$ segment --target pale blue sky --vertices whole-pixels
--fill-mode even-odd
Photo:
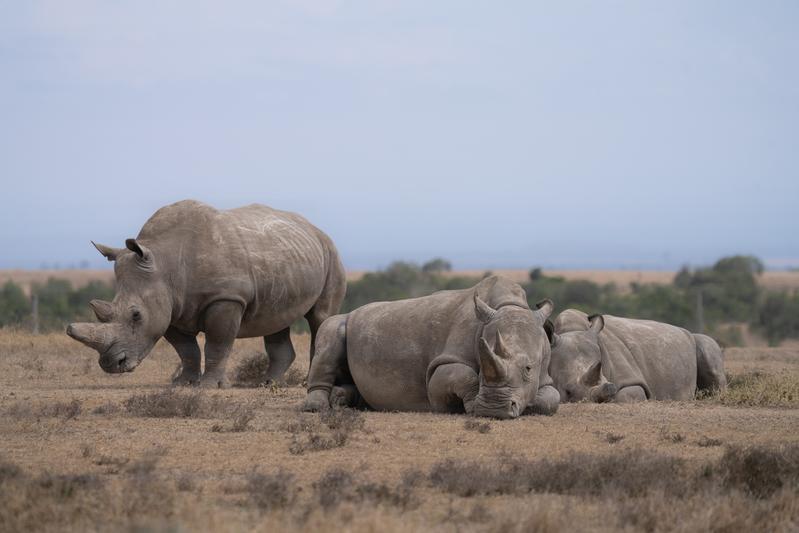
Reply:
[[[92,266],[106,266],[88,240],[121,246],[160,205],[191,197],[225,208],[256,202],[301,212],[334,238],[348,267],[360,269],[384,266],[393,259],[424,260],[437,254],[451,259],[457,267],[674,267],[684,263],[703,264],[727,253],[755,253],[774,265],[799,264],[799,134],[799,4],[793,1],[545,2],[261,2],[147,1],[113,2],[100,1],[0,2],[0,175],[4,199],[0,213],[0,269],[91,261]]]

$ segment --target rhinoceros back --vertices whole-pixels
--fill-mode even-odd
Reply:
[[[163,264],[175,271],[175,290],[181,292],[183,301],[180,319],[188,329],[201,311],[214,301],[227,300],[240,302],[246,308],[238,337],[261,336],[282,330],[310,309],[324,288],[331,263],[341,264],[330,239],[301,216],[256,204],[230,210],[217,210],[201,202],[183,201],[160,209],[142,228],[138,238],[158,252]]]
[[[636,385],[642,386],[651,399],[687,400],[693,398],[696,388],[697,367],[695,342],[692,335],[684,329],[660,322],[622,318],[604,314],[605,328],[599,333],[599,341],[603,359],[603,371],[608,379],[620,387]]]

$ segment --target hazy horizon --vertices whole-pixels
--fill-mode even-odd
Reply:
[[[648,5],[632,2],[559,4],[518,2],[480,7],[452,2],[302,2],[161,3],[43,2],[0,5],[0,175],[6,200],[0,213],[0,269],[80,266],[108,268],[89,240],[120,247],[161,206],[189,197],[223,208],[258,202],[301,213],[333,237],[348,269],[380,269],[394,260],[421,261],[444,257],[458,269],[543,268],[666,269],[710,264],[720,257],[738,253],[757,255],[771,268],[799,267],[796,208],[799,192],[798,5],[793,3],[688,2]]]

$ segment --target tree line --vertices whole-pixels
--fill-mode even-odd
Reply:
[[[766,291],[758,285],[757,278],[763,271],[763,263],[755,257],[738,255],[720,259],[714,265],[697,269],[681,268],[670,284],[631,284],[628,291],[612,283],[600,284],[585,280],[567,280],[562,277],[548,275],[540,268],[531,269],[524,287],[531,305],[546,297],[554,300],[557,310],[576,308],[587,312],[656,320],[711,334],[726,345],[742,343],[742,333],[737,324],[747,323],[774,345],[787,338],[799,338],[799,291]],[[113,300],[114,286],[97,280],[76,290],[68,280],[52,278],[45,283],[32,285],[29,297],[15,282],[7,281],[0,291],[0,327],[37,328],[42,331],[61,329],[69,322],[93,319],[87,302],[95,298]],[[448,261],[438,258],[421,265],[399,261],[382,270],[367,273],[357,280],[349,282],[342,312],[348,312],[366,303],[422,296],[438,290],[469,288],[481,278],[454,274]],[[305,327],[303,321],[295,326],[302,331]]]

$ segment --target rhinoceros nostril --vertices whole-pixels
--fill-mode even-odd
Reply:
[[[125,356],[124,356],[117,361],[117,366],[120,368],[124,368],[127,357]]]

